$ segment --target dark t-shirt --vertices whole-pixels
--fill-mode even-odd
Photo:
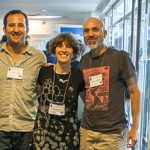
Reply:
[[[82,72],[78,69],[73,69],[71,70],[71,74],[58,74],[54,73],[53,65],[49,67],[42,67],[40,70],[38,79],[38,83],[43,86],[42,94],[41,95],[39,99],[39,107],[35,123],[34,132],[34,142],[39,148],[54,149],[78,149],[79,145],[79,134],[77,126],[77,107],[79,92],[83,91],[85,88],[83,76]],[[65,115],[57,115],[48,113],[50,105],[50,104],[61,104],[65,104]]]
[[[126,86],[126,81],[132,77],[135,76],[136,72],[135,69],[127,52],[123,51],[116,50],[115,48],[111,47],[109,47],[106,52],[101,55],[97,57],[92,57],[90,52],[83,56],[80,63],[80,66],[83,71],[86,89],[86,99],[85,97],[86,103],[82,121],[81,126],[87,129],[100,132],[119,133],[122,129],[126,127],[127,123],[125,115],[125,111],[124,106]]]

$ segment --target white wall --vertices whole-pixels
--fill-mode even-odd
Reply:
[[[51,30],[51,26],[50,22],[43,23],[43,21],[37,20],[29,20],[29,34],[32,35],[47,35],[51,36],[52,31]]]
[[[81,25],[77,25],[61,24],[54,24],[50,21],[46,21],[45,23],[45,21],[33,20],[29,20],[29,34],[32,35],[49,35],[50,38],[52,38],[56,36],[56,35],[60,33],[60,28],[63,27],[73,27],[77,28],[78,27],[82,27]]]
[[[3,29],[3,19],[0,19],[0,40],[2,36],[4,34]]]

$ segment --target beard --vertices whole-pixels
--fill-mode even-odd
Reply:
[[[95,51],[99,49],[103,43],[103,41],[98,41],[94,43],[91,43],[87,42],[87,46],[93,51]]]
[[[91,49],[91,50],[99,48],[98,47],[98,43],[97,43],[93,45],[89,44],[86,45]]]
[[[88,47],[92,50],[99,49],[104,43],[104,39],[99,39],[98,41],[94,43],[90,43],[87,41],[86,43]]]

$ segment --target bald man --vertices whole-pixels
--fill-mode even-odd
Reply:
[[[104,42],[107,32],[104,27],[102,20],[95,18],[88,18],[85,22],[83,26],[83,33],[85,44],[91,49],[89,53],[85,54],[82,58],[80,64],[81,69],[83,70],[84,78],[86,85],[86,90],[85,95],[82,95],[82,98],[85,104],[83,116],[81,124],[80,133],[80,150],[124,150],[128,147],[133,148],[137,141],[138,124],[140,111],[140,92],[138,88],[137,81],[136,71],[134,66],[130,58],[128,53],[122,50],[118,50],[117,48],[113,47],[107,47]],[[130,97],[131,101],[132,117],[132,127],[128,131],[126,117],[124,108],[126,99],[125,94],[126,90],[128,90]]]

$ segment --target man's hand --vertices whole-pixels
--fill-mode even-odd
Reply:
[[[45,63],[44,66],[47,67],[55,65],[56,64],[50,63]]]
[[[127,147],[129,148],[133,148],[137,142],[138,138],[138,132],[137,128],[132,127],[128,133],[127,140]]]

